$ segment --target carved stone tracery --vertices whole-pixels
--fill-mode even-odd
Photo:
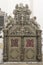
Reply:
[[[24,39],[26,37],[28,38],[29,37],[31,39],[32,36],[35,41],[35,44],[38,46],[36,47],[36,61],[41,61],[42,58],[42,55],[41,55],[41,31],[38,24],[36,23],[36,17],[30,18],[30,14],[31,14],[31,12],[30,9],[28,8],[28,5],[24,6],[23,5],[20,5],[20,6],[16,5],[15,10],[13,11],[13,14],[14,14],[14,21],[12,22],[12,24],[9,25],[8,27],[4,29],[4,60],[9,61],[9,55],[8,54],[9,54],[9,46],[8,46],[11,42],[10,41],[12,40],[10,38],[13,38],[14,37],[15,38],[15,37],[20,37],[21,38],[21,40],[18,38],[21,43],[20,43],[21,46],[20,46],[20,48],[18,49],[18,47],[17,48],[11,48],[11,50],[13,49],[13,51],[11,51],[13,53],[11,54],[11,59],[10,60],[12,60],[12,61],[29,61],[29,58],[32,60],[33,59],[34,60],[33,58],[34,58],[34,56],[30,55],[31,57],[29,57],[29,53],[32,53],[33,52],[33,55],[34,55],[35,52],[33,51],[34,47],[29,49],[29,48],[24,47],[26,42],[24,42]],[[14,53],[14,49],[16,54],[18,53],[19,54],[18,50],[20,51],[20,55],[18,60],[18,55],[16,57],[14,56],[14,57],[12,57]],[[9,41],[9,39],[11,40]],[[26,52],[28,53],[26,54]],[[7,45],[7,44],[9,44]],[[27,55],[25,56],[25,55]],[[16,52],[17,52],[17,53]],[[14,58],[15,57],[15,58]],[[27,58],[26,58],[27,57]]]

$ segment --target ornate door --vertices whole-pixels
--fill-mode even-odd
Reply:
[[[25,55],[24,54],[25,58],[24,56],[24,61],[36,61],[36,37],[24,37],[24,43]]]
[[[9,58],[9,61],[35,61],[36,59],[36,38],[34,37],[9,37],[9,56],[8,54]]]
[[[8,56],[9,61],[20,61],[20,54],[21,42],[21,37],[9,37],[9,56],[8,54],[9,58]]]

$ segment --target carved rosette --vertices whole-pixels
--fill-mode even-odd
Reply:
[[[26,58],[29,59],[34,59],[34,50],[30,49],[29,48],[26,52]]]
[[[11,49],[10,54],[10,60],[14,60],[17,61],[15,60],[20,61],[18,60],[19,58],[19,53],[18,49],[13,50],[15,49]]]

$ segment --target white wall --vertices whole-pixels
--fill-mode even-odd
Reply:
[[[37,21],[40,25],[41,30],[42,28],[42,33],[43,33],[43,0],[33,0],[33,15],[37,17]],[[42,47],[42,52],[43,50],[43,45]],[[43,39],[42,40],[42,45],[43,43]],[[43,34],[42,34],[42,38],[43,38]]]
[[[41,29],[43,29],[43,0],[33,0],[33,16],[34,14],[37,18],[37,22],[41,25]]]

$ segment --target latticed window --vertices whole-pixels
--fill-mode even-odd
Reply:
[[[26,47],[34,47],[34,40],[32,38],[31,40],[29,39],[26,40],[27,44],[26,42]]]
[[[18,47],[18,39],[11,39],[11,47]]]

